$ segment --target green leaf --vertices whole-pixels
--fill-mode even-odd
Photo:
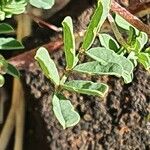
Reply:
[[[65,128],[74,126],[80,121],[80,117],[78,113],[75,111],[73,106],[69,100],[59,98],[56,94],[53,97],[52,101],[53,109],[55,115],[58,120],[63,127],[65,130]]]
[[[58,71],[54,62],[50,57],[48,52],[44,47],[40,47],[37,51],[35,57],[35,58],[38,62],[42,70],[46,77],[50,79],[54,84],[59,85],[60,79],[58,72]]]
[[[83,41],[82,47],[80,47],[84,50],[85,50],[89,49],[93,42],[96,36],[96,35],[100,29],[102,25],[106,19],[110,9],[111,0],[98,0],[97,8],[96,9],[93,15],[89,25]]]
[[[18,69],[11,64],[9,62],[7,68],[7,73],[12,76],[16,78],[19,78],[20,76],[20,72],[17,70]]]
[[[131,79],[131,77],[130,77],[132,72],[133,72],[134,67],[131,61],[129,60],[125,57],[116,53],[112,50],[101,47],[94,47],[96,48],[92,48],[86,52],[87,55],[95,60],[100,62],[101,63],[105,65],[108,63],[113,63],[118,64],[123,68],[123,72],[122,76],[124,79],[126,84],[127,83],[131,82],[131,80],[125,80],[127,79]],[[128,75],[129,77],[126,76]]]
[[[64,89],[75,92],[89,95],[94,95],[102,97],[104,97],[108,90],[108,86],[106,84],[100,83],[95,83],[90,81],[76,80],[73,80],[66,82],[63,86]]]
[[[146,48],[145,51],[145,52],[150,54],[150,46]]]
[[[136,38],[134,43],[131,44],[134,45],[130,47],[134,47],[135,52],[139,53],[147,42],[148,41],[148,37],[146,33],[142,32],[140,32],[138,36]]]
[[[0,50],[3,49],[3,50],[7,49],[8,50],[12,50],[23,49],[24,47],[21,43],[13,38],[0,38]]]
[[[77,57],[75,55],[75,41],[73,33],[73,25],[71,17],[70,18],[69,16],[65,18],[62,23],[63,27],[63,31],[64,35],[63,33],[64,46],[65,54],[67,65],[67,69],[72,69],[76,63]]]
[[[137,61],[138,57],[136,55],[134,51],[131,51],[127,58],[133,63],[134,67],[138,66],[137,65]]]
[[[3,86],[5,82],[5,77],[4,79],[3,75],[0,74],[0,87],[2,87]]]
[[[138,55],[138,61],[143,65],[146,70],[150,69],[150,55],[148,53],[140,52]]]
[[[27,0],[3,0],[3,3],[1,5],[0,16],[0,20],[5,20],[3,19],[12,17],[13,14],[20,14],[24,12],[25,10],[25,8],[27,4]]]
[[[3,21],[5,18],[5,13],[2,11],[0,11],[0,21]]]
[[[4,23],[0,23],[0,34],[9,33],[14,32],[14,29],[8,24]]]
[[[130,30],[130,26],[134,28],[137,36],[139,34],[139,30],[137,29],[123,18],[119,15],[117,13],[115,16],[115,21],[117,25],[123,29],[128,30]]]
[[[116,52],[118,52],[118,51],[120,47],[116,40],[109,35],[110,34],[99,34],[99,38],[102,46],[108,49],[110,49]]]
[[[119,64],[113,63],[108,63],[104,65],[97,61],[92,61],[94,62],[89,62],[77,65],[73,70],[78,72],[85,73],[92,75],[114,75],[118,77],[121,77],[123,73],[123,69]]]
[[[47,9],[48,9],[52,8],[53,4],[54,6],[55,0],[29,0],[30,4],[38,8]]]
[[[135,28],[134,28],[130,26],[128,31],[128,35],[127,42],[129,45],[132,45],[132,42],[135,41],[137,34],[136,36],[136,32]]]

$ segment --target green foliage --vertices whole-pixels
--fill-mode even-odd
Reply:
[[[14,32],[14,29],[9,25],[5,23],[1,23],[0,26],[0,34],[2,34]]]
[[[66,56],[67,69],[72,69],[74,67],[78,60],[75,53],[76,53],[75,50],[75,41],[73,33],[73,25],[71,17],[66,17],[62,23],[63,27],[63,29],[64,37],[63,35],[64,42],[65,58]]]
[[[7,74],[11,75],[16,78],[19,78],[20,76],[20,74],[18,70],[12,65],[1,55],[0,56],[0,79],[1,77],[0,82],[0,88],[3,85],[5,80],[4,79],[3,75],[7,73]],[[22,49],[24,48],[22,44],[23,43],[21,43],[15,39],[10,37],[6,38],[1,37],[0,40],[0,50],[6,51],[7,50],[13,50]],[[5,23],[0,23],[0,34],[5,34],[14,32],[14,29],[9,25]]]
[[[148,51],[149,47],[145,50],[144,51],[144,47],[148,41],[148,35],[145,33],[141,31],[140,31],[133,26],[128,22],[120,16],[118,15],[116,15],[115,20],[118,26],[124,29],[128,32],[127,45],[128,43],[128,51],[129,57],[127,58],[131,58],[130,59],[135,62],[133,62],[134,66],[136,66],[137,62],[137,61],[143,65],[146,70],[148,70],[150,67],[150,53]],[[132,55],[130,55],[131,52]],[[132,56],[132,59],[131,57]]]
[[[143,65],[146,70],[150,69],[150,55],[149,54],[144,52],[140,52],[138,55],[138,61]]]
[[[25,10],[25,8],[27,4],[27,0],[2,0],[0,6],[0,20],[4,20],[6,18],[11,18],[12,16],[12,15],[16,14],[20,14],[24,12]]]
[[[83,63],[78,65],[74,68],[74,72],[75,71],[82,73],[85,73],[91,75],[114,75],[118,77],[122,77],[121,76],[123,73],[123,69],[119,64],[113,63],[108,63],[104,65],[101,63],[97,61],[93,61],[91,62]]]
[[[54,5],[55,1],[56,0],[1,0],[0,7],[0,19],[1,21],[5,19],[6,18],[11,18],[13,14],[14,15],[20,14],[25,12],[27,4],[29,3],[34,6],[38,8],[47,9],[49,9]]]
[[[53,110],[56,117],[59,121],[61,125],[62,125],[64,129],[68,127],[74,126],[75,125],[79,122],[80,118],[79,114],[75,111],[73,106],[70,101],[65,99],[64,97],[63,100],[61,95],[60,97],[57,95],[55,93],[52,100]]]
[[[118,26],[121,26],[118,28],[115,24],[115,31],[114,29],[115,36],[119,36],[123,40],[123,44],[119,41],[115,40],[114,38],[109,35],[104,33],[102,34],[98,33],[103,23],[107,17],[109,12],[111,0],[98,0],[97,7],[90,22],[84,37],[83,42],[77,53],[75,50],[75,38],[73,32],[73,25],[72,20],[69,16],[64,19],[62,23],[63,29],[64,53],[65,51],[66,68],[63,75],[59,78],[58,72],[54,63],[50,56],[45,48],[38,48],[35,58],[38,62],[44,74],[56,85],[52,101],[53,111],[56,117],[64,129],[76,125],[79,121],[80,117],[78,113],[74,110],[73,106],[70,101],[63,97],[62,92],[66,90],[73,92],[101,97],[105,96],[108,90],[108,86],[103,83],[95,83],[91,81],[78,80],[74,80],[68,81],[69,77],[72,72],[79,73],[83,73],[93,75],[111,75],[123,78],[125,83],[130,83],[133,78],[133,71],[139,61],[146,69],[150,69],[150,47],[145,50],[145,45],[148,41],[148,37],[144,32],[139,31],[118,15],[116,15],[115,19]],[[94,40],[97,35],[98,35],[100,42],[102,47],[96,47],[89,49],[92,45]],[[78,61],[85,54],[91,61],[86,62]],[[126,40],[121,36],[120,30],[128,33],[128,36]],[[122,44],[121,46],[118,42]],[[115,33],[117,30],[117,34]]]
[[[3,86],[5,82],[5,78],[0,74],[0,87],[2,87]]]
[[[74,80],[66,82],[63,86],[63,88],[69,91],[71,91],[84,94],[97,96],[104,97],[104,96],[107,92],[108,90],[108,86],[106,84],[98,83],[94,83],[90,81],[78,80]]]
[[[127,31],[131,30],[130,29],[130,27],[134,28],[135,30],[136,35],[138,35],[139,32],[138,29],[137,29],[123,18],[119,15],[117,14],[115,14],[115,21],[118,26]]]
[[[111,0],[98,0],[98,4],[96,5],[98,5],[92,17],[91,21],[89,25],[83,41],[82,47],[80,47],[84,50],[85,50],[89,49],[93,42],[97,34],[105,20],[106,19],[110,9]]]
[[[116,52],[119,51],[117,50],[121,48],[120,47],[116,40],[108,34],[102,33],[104,34],[99,34],[99,38],[102,46],[108,49],[110,49]]]
[[[0,87],[2,87],[5,81],[4,77],[2,76],[6,74],[6,73],[12,75],[14,77],[19,78],[20,76],[20,74],[18,70],[6,60],[5,59],[1,54],[0,57]]]
[[[19,78],[20,77],[20,73],[17,69],[17,68],[12,65],[13,64],[7,63],[7,74],[8,74],[16,78]]]
[[[13,38],[0,38],[0,50],[10,50],[23,49],[24,47],[21,43]]]
[[[58,72],[58,71],[54,62],[50,57],[47,50],[43,47],[42,47],[40,48],[39,48],[36,54],[35,58],[38,62],[40,66],[46,77],[50,79],[54,84],[59,85],[60,79]]]
[[[97,48],[92,48],[86,52],[86,54],[95,60],[101,63],[102,64],[114,63],[120,65],[122,67],[123,71],[124,72],[120,75],[124,78],[125,83],[129,83],[131,82],[131,76],[133,72],[133,65],[130,60],[129,60],[125,57],[121,55],[119,55],[112,50],[105,48],[99,47],[95,47]],[[129,78],[130,80],[128,80]]]
[[[34,6],[38,8],[47,9],[49,9],[54,5],[55,1],[56,0],[29,0],[29,3]]]

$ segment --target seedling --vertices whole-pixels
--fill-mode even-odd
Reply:
[[[2,21],[6,18],[10,18],[15,14],[20,14],[25,12],[27,4],[29,3],[34,6],[38,8],[49,9],[54,5],[55,0],[18,0],[2,0],[0,4],[0,21]],[[12,65],[1,55],[0,56],[0,87],[2,87],[5,81],[3,75],[7,73],[8,74],[13,75],[11,76],[15,77],[19,78],[20,74],[18,70]],[[11,50],[23,49],[24,47],[20,42],[15,39],[11,37],[8,38],[4,38],[2,35],[0,38],[0,50],[6,51]],[[0,35],[7,34],[14,32],[14,29],[9,25],[5,23],[0,23]]]
[[[84,73],[92,75],[111,75],[123,78],[124,82],[128,83],[132,82],[133,76],[133,71],[137,61],[141,63],[148,70],[150,66],[149,49],[144,50],[144,46],[147,42],[148,38],[146,34],[137,30],[127,22],[126,23],[119,24],[120,18],[118,20],[117,15],[113,24],[113,30],[117,40],[120,36],[123,44],[121,45],[112,37],[110,35],[103,33],[99,33],[101,27],[104,22],[109,14],[111,0],[106,0],[104,1],[98,0],[97,6],[86,32],[81,46],[77,55],[75,49],[75,40],[73,32],[73,27],[72,20],[69,16],[64,19],[62,23],[63,29],[64,51],[65,53],[66,67],[64,75],[60,77],[57,69],[55,64],[44,47],[40,47],[37,51],[35,58],[39,64],[45,76],[53,82],[55,86],[55,91],[52,99],[53,111],[56,117],[64,129],[75,125],[79,122],[80,118],[79,114],[74,110],[73,106],[70,101],[61,94],[63,90],[90,95],[98,96],[103,98],[108,90],[108,85],[101,83],[95,83],[91,81],[79,80],[72,80],[68,81],[68,76],[69,78],[71,72]],[[118,28],[121,24],[121,27],[126,29],[129,34],[127,41],[124,40]],[[91,58],[93,60],[89,62],[84,62],[79,64],[80,55],[85,55]],[[100,40],[101,47],[90,48],[97,35]],[[123,26],[126,25],[126,27]]]

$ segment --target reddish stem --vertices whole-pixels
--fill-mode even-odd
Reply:
[[[34,57],[36,53],[37,48],[31,50],[18,55],[8,60],[10,63],[19,69],[22,70],[22,69],[27,70],[32,62],[34,62]],[[56,40],[58,41],[51,42],[47,44],[43,45],[43,47],[47,48],[47,50],[51,53],[59,49],[60,49],[63,44],[62,40],[60,39]]]
[[[128,11],[124,8],[119,5],[118,3],[113,0],[112,1],[111,10],[116,13],[123,17],[123,18],[129,22],[131,23],[129,24],[131,24],[141,31],[146,32],[150,37],[150,26],[149,26],[145,24],[135,16],[133,15]]]
[[[31,13],[26,13],[26,15],[29,15],[37,24],[42,25],[43,25],[56,32],[61,32],[62,30],[56,26],[52,24],[46,22],[42,20],[38,17],[34,15]]]

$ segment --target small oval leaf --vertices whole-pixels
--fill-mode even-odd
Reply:
[[[50,79],[54,84],[59,85],[60,78],[58,72],[58,71],[54,62],[50,57],[48,52],[44,47],[40,47],[37,51],[35,57],[35,58],[38,62],[42,70],[46,77]]]
[[[97,96],[104,97],[108,90],[108,86],[106,84],[100,83],[95,83],[90,81],[78,80],[72,80],[67,82],[63,85],[62,85],[64,89],[75,92],[89,95],[93,95]]]
[[[76,63],[77,61],[76,62],[75,49],[75,41],[73,31],[73,25],[71,17],[69,17],[69,16],[65,18],[62,23],[63,27],[63,34],[64,38],[63,36],[64,44],[65,56],[67,65],[67,69],[72,69]]]
[[[58,120],[65,130],[67,127],[71,127],[74,126],[80,121],[80,117],[78,113],[75,111],[73,106],[69,100],[63,99],[59,97],[55,94],[54,95],[52,100],[53,110],[55,115]]]
[[[110,63],[114,63],[118,64],[123,68],[123,72],[124,72],[122,75],[123,79],[124,77],[125,83],[127,83],[131,82],[131,80],[127,81],[126,79],[130,79],[132,77],[130,77],[133,71],[134,67],[131,61],[129,60],[125,57],[116,53],[112,50],[101,47],[96,47],[94,48],[89,49],[91,50],[86,51],[86,54],[90,57],[97,61],[99,61],[101,63],[105,64]],[[126,76],[129,75],[129,77]]]
[[[114,75],[118,77],[121,77],[123,73],[123,68],[119,65],[115,63],[108,63],[105,65],[104,65],[97,61],[92,61],[94,62],[89,62],[77,65],[73,70],[78,72],[85,73],[92,75]]]

